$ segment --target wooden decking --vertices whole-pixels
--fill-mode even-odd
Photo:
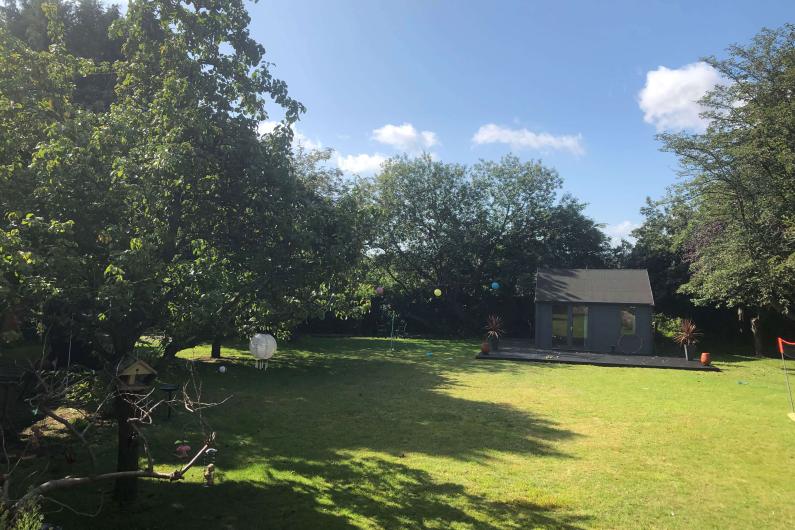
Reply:
[[[704,371],[720,371],[716,366],[704,366],[698,361],[690,361],[677,357],[630,355],[620,354],[605,354],[601,353],[538,349],[532,346],[529,340],[521,341],[514,340],[501,343],[499,350],[486,354],[478,354],[476,359],[487,360],[499,360],[592,365],[600,366],[674,369]]]

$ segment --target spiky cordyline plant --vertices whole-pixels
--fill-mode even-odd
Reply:
[[[698,331],[698,329],[692,320],[686,319],[681,322],[680,330],[675,333],[673,339],[675,342],[684,348],[686,360],[689,360],[689,354],[688,347],[696,344],[699,338],[703,334]]]
[[[503,327],[503,322],[501,317],[494,315],[490,315],[487,319],[486,325],[484,328],[487,332],[487,337],[491,338],[498,339],[506,333]]]

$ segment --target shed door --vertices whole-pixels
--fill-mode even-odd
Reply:
[[[569,342],[569,322],[568,305],[564,304],[553,304],[552,309],[552,345],[560,347],[563,346],[567,346]]]
[[[588,326],[588,307],[583,305],[575,305],[571,307],[571,338],[570,345],[575,348],[584,348],[586,343]]]
[[[552,309],[552,345],[559,347],[584,348],[587,340],[588,322],[588,307],[584,305],[553,304]]]

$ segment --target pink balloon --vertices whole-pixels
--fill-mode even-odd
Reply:
[[[380,286],[375,289],[377,290],[375,290],[378,295],[383,295],[384,293],[384,288],[381,286]]]

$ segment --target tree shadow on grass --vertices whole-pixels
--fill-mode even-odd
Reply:
[[[81,528],[151,529],[182,528],[219,528],[232,530],[257,528],[286,529],[412,528],[503,529],[543,528],[576,529],[587,526],[588,517],[558,514],[558,507],[515,500],[493,501],[467,493],[460,484],[434,481],[427,472],[380,458],[353,460],[321,461],[295,458],[270,460],[268,468],[261,468],[262,480],[221,481],[209,488],[193,483],[170,485],[147,483],[141,487],[141,499],[133,513],[109,505],[93,527],[92,520],[81,519]]]
[[[560,427],[554,420],[506,404],[459,398],[450,393],[458,384],[446,376],[442,369],[413,362],[372,359],[343,358],[312,365],[281,367],[264,373],[250,369],[231,369],[219,378],[214,370],[203,376],[205,380],[216,378],[211,387],[216,400],[226,393],[235,394],[233,401],[221,410],[211,411],[221,429],[253,444],[257,440],[290,440],[283,448],[294,450],[306,444],[305,451],[318,446],[329,450],[364,449],[392,454],[414,452],[465,460],[483,461],[498,452],[567,458],[556,446],[556,442],[576,437],[576,433]],[[233,447],[232,455],[246,455],[242,447]]]
[[[401,343],[400,350],[388,351],[388,341],[361,340],[343,342],[347,347],[334,349],[334,342],[312,342],[293,352],[280,354],[265,372],[253,369],[244,357],[226,359],[228,370],[223,375],[213,363],[196,363],[205,386],[204,400],[215,401],[233,393],[234,399],[221,407],[205,411],[207,419],[218,433],[220,483],[212,489],[190,484],[142,484],[142,508],[125,517],[113,507],[101,515],[102,527],[151,528],[211,527],[224,528],[342,528],[355,527],[410,528],[516,528],[539,527],[575,528],[586,520],[556,506],[534,504],[520,498],[487,498],[468,489],[464,484],[445,479],[445,461],[453,459],[475,474],[480,465],[497,464],[503,457],[570,458],[562,449],[563,442],[579,436],[547,417],[505,404],[488,401],[487,391],[482,398],[468,399],[456,395],[458,373],[473,371],[508,373],[531,369],[553,373],[559,368],[548,366],[529,367],[478,363],[466,343],[443,351],[444,341],[428,356],[429,341]],[[200,439],[186,414],[176,414],[171,422],[151,431],[156,460],[168,463],[175,436]]]
[[[317,511],[325,512],[331,510],[341,513],[349,520],[369,527],[390,528],[477,528],[492,529],[537,527],[576,528],[578,522],[584,521],[583,517],[557,515],[555,506],[544,506],[514,499],[496,502],[468,493],[461,484],[435,481],[429,473],[395,461],[377,457],[340,459],[338,454],[336,460],[311,460],[296,458],[276,458],[268,461],[270,468],[264,471],[268,482],[274,488],[280,487],[308,494],[315,501]],[[323,478],[307,483],[306,477]]]

